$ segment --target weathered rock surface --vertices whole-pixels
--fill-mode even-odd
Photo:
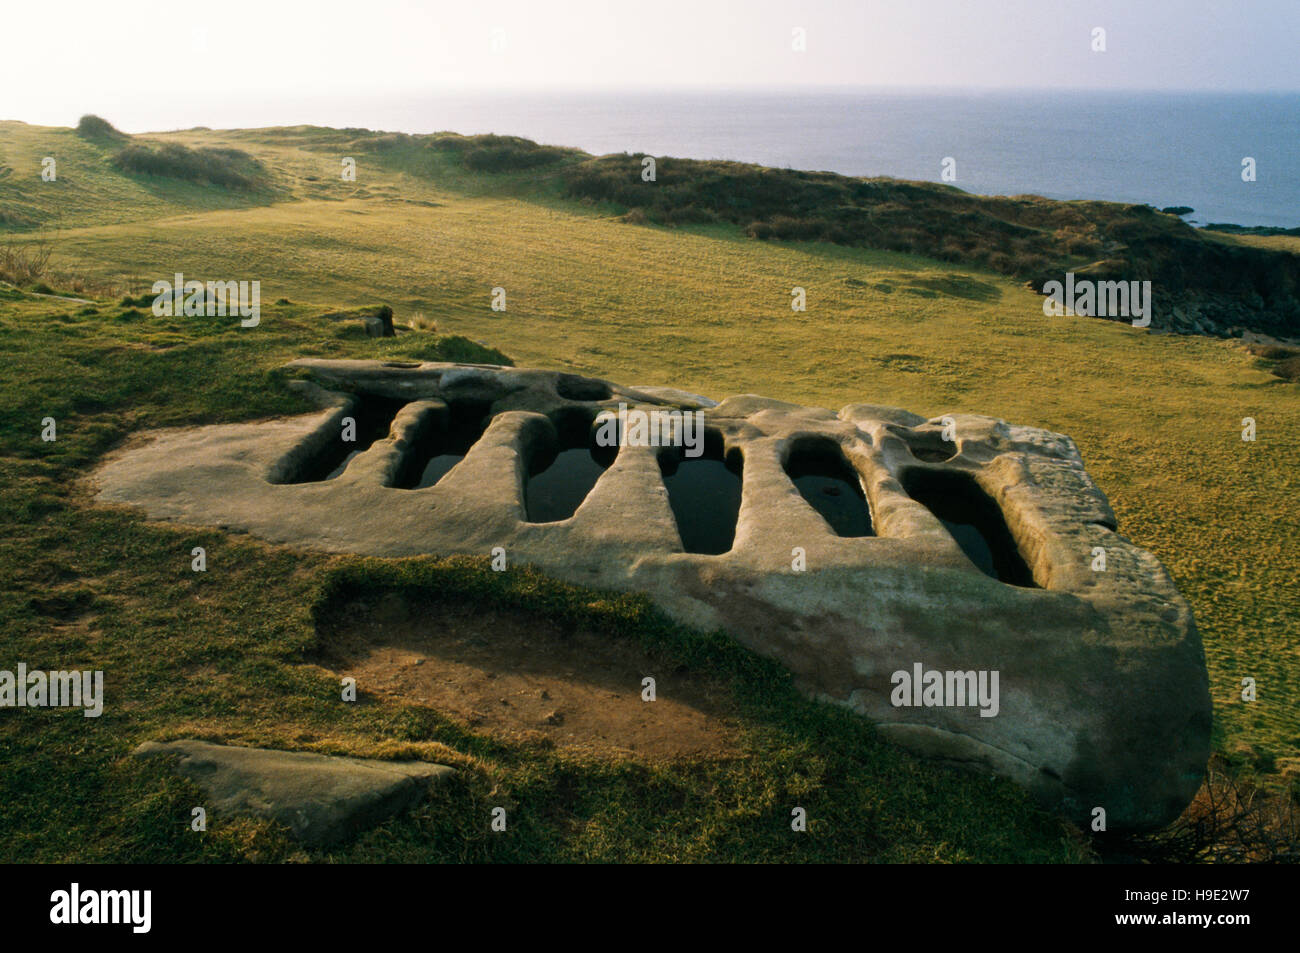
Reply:
[[[174,757],[177,771],[200,786],[208,799],[202,806],[216,816],[242,814],[267,817],[286,825],[297,838],[310,845],[325,845],[341,841],[412,806],[424,796],[430,784],[455,773],[451,767],[421,762],[395,762],[213,744],[196,740],[144,743],[131,752],[137,757]]]
[[[1172,820],[1196,793],[1209,751],[1210,705],[1203,651],[1190,611],[1159,561],[1118,533],[1114,514],[1068,437],[971,414],[951,414],[952,429],[898,409],[857,403],[835,412],[746,395],[714,402],[667,388],[633,388],[551,371],[464,365],[300,360],[324,386],[299,384],[326,409],[294,419],[161,432],[150,444],[114,455],[97,474],[101,501],[139,505],[152,518],[218,526],[294,546],[383,556],[507,552],[511,565],[531,562],[554,576],[585,585],[646,592],[674,618],[703,629],[724,628],[745,645],[786,665],[803,691],[870,717],[881,734],[920,753],[1012,777],[1048,804],[1082,823],[1103,806],[1111,829],[1151,827]],[[728,459],[743,461],[743,487],[732,546],[720,556],[685,551],[660,464],[673,448],[623,445],[572,516],[555,523],[528,522],[524,493],[534,461],[620,403],[644,409],[699,408],[708,436]],[[813,445],[832,448],[854,472],[869,506],[874,536],[841,537],[801,495],[787,471],[791,459]],[[969,506],[988,508],[1021,575],[995,578],[976,567],[945,522],[910,494],[925,486],[970,497]],[[895,707],[893,674],[916,666],[943,672],[998,672],[1000,696],[996,717],[971,706]],[[475,417],[486,424],[462,460],[432,487],[401,489],[427,440]],[[343,418],[361,419],[382,398],[403,404],[379,438],[332,479],[321,479],[319,461],[337,453]],[[804,551],[807,571],[795,571],[794,549]],[[1105,571],[1094,569],[1097,549],[1105,551]]]

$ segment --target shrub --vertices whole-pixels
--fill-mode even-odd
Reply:
[[[124,141],[130,138],[128,135],[116,129],[112,124],[100,117],[92,114],[88,114],[81,117],[78,123],[76,131],[81,136],[88,139]]]
[[[41,280],[47,273],[52,250],[48,242],[43,239],[35,242],[23,244],[8,242],[0,246],[0,279],[17,286],[24,285]]]
[[[1223,759],[1217,756],[1211,761],[1202,789],[1178,821],[1164,830],[1145,835],[1117,838],[1117,847],[1151,863],[1300,863],[1300,810],[1291,791],[1270,792],[1258,788],[1247,773],[1235,770]]]
[[[404,133],[390,133],[376,136],[369,140],[368,147],[370,151],[387,151],[408,145],[411,141],[411,136]]]
[[[770,224],[772,237],[788,240],[803,240],[807,241],[816,240],[822,237],[825,229],[824,223],[813,219],[798,218],[782,215],[772,217]]]
[[[1300,349],[1294,346],[1274,344],[1253,343],[1247,345],[1247,350],[1255,356],[1268,360],[1280,360],[1300,355]]]
[[[454,362],[488,364],[512,366],[514,362],[502,352],[459,335],[450,335],[438,338],[431,349],[426,349],[425,354],[432,350],[433,354],[423,359]]]
[[[1041,274],[1050,266],[1047,258],[1041,255],[1019,251],[1011,256],[1010,271],[1014,276],[1028,279]]]
[[[1300,356],[1294,356],[1281,361],[1271,369],[1272,373],[1276,376],[1284,380],[1291,381],[1300,381]]]
[[[437,134],[429,144],[436,150],[458,153],[462,164],[469,170],[493,173],[522,170],[548,165],[578,154],[574,149],[543,145],[521,137],[490,134],[474,136],[462,136],[454,134]]]
[[[966,259],[967,253],[963,244],[955,238],[947,238],[942,243],[938,252],[938,256],[941,260],[949,262],[960,262]]]
[[[389,152],[408,145],[416,141],[416,137],[405,133],[395,133],[379,134],[367,133],[346,143],[343,148],[350,152],[369,152],[378,153]]]
[[[1001,273],[1011,273],[1013,266],[1012,258],[1003,252],[993,251],[988,258],[989,265],[992,269]]]
[[[436,320],[428,318],[423,312],[414,312],[407,321],[407,326],[413,330],[419,331],[436,333],[438,326]]]
[[[132,143],[118,153],[114,161],[124,171],[137,174],[157,176],[244,190],[256,188],[263,182],[264,171],[260,162],[250,155],[239,150],[226,148],[206,148],[192,149],[176,143],[165,143],[154,148],[142,143]]]
[[[1093,239],[1080,236],[1065,239],[1065,250],[1069,255],[1081,257],[1093,257],[1101,253],[1101,246]]]

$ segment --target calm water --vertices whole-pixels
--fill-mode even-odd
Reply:
[[[433,486],[455,466],[464,459],[465,453],[445,453],[433,456],[425,466],[418,479],[412,488],[419,489]]]
[[[985,194],[1035,193],[1053,198],[1091,198],[1194,207],[1193,223],[1219,221],[1250,225],[1300,226],[1300,94],[1242,94],[1074,92],[823,92],[681,91],[620,93],[460,93],[244,102],[233,101],[120,104],[107,116],[128,131],[207,125],[217,127],[307,123],[417,132],[509,133],[599,153],[630,151],[700,158],[728,158],[784,167],[938,181],[943,157],[956,159],[957,187]],[[1242,157],[1257,159],[1257,182],[1241,182]]]
[[[562,449],[545,469],[529,476],[525,489],[525,506],[528,521],[536,523],[554,522],[567,519],[574,514],[612,461],[612,457],[604,456],[599,459],[586,447]]]
[[[685,551],[693,553],[720,554],[729,551],[733,545],[742,493],[741,465],[734,461],[730,464],[720,459],[711,459],[708,455],[697,458],[683,458],[671,472],[665,472],[663,476],[670,504]]]
[[[837,535],[844,537],[861,537],[874,535],[869,509],[857,474],[850,468],[837,448],[826,449],[821,447],[814,449],[799,449],[794,452],[786,466],[786,472],[804,499],[818,512]]]
[[[974,479],[966,472],[947,472],[911,469],[903,474],[903,486],[908,495],[925,506],[940,520],[966,556],[984,573],[1009,584],[1025,587],[1036,586],[1032,573],[1024,560],[997,504],[979,488]]]

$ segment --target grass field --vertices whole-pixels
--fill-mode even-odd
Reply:
[[[197,839],[185,827],[193,791],[120,758],[141,739],[191,734],[293,748],[442,759],[469,770],[411,818],[392,821],[337,854],[340,859],[687,859],[1064,860],[1084,857],[1084,847],[1008,785],[924,765],[874,740],[858,719],[796,698],[779,674],[722,641],[669,627],[634,600],[607,600],[523,574],[501,581],[473,562],[392,564],[282,552],[249,540],[151,526],[132,513],[93,507],[79,476],[132,432],[151,427],[246,419],[299,409],[276,368],[297,355],[440,358],[454,334],[500,349],[518,364],[561,367],[630,384],[668,384],[717,398],[747,392],[834,408],[855,400],[900,406],[928,416],[960,409],[1071,434],[1129,537],[1166,563],[1195,611],[1210,667],[1217,750],[1245,775],[1272,787],[1291,783],[1300,764],[1300,613],[1296,604],[1300,391],[1233,342],[1155,334],[1098,319],[1043,317],[1040,298],[1008,277],[907,256],[820,244],[755,242],[731,226],[676,228],[626,224],[612,209],[566,201],[547,173],[469,174],[448,156],[396,147],[386,152],[344,152],[346,135],[319,130],[168,134],[157,139],[247,150],[271,172],[265,189],[248,192],[127,175],[111,166],[108,150],[67,131],[0,122],[0,208],[27,225],[0,226],[0,243],[34,244],[44,220],[56,275],[78,276],[89,306],[0,289],[4,577],[0,622],[9,656],[35,667],[104,667],[110,705],[98,721],[59,711],[0,717],[0,821],[8,859],[274,859],[308,856],[267,825],[241,821]],[[360,577],[402,587],[417,578],[453,599],[491,598],[663,646],[673,657],[727,673],[741,702],[744,755],[724,762],[652,766],[606,762],[491,742],[420,707],[385,701],[341,712],[330,676],[304,660],[314,642],[313,614],[337,587]],[[161,318],[116,303],[179,271],[192,278],[260,280],[264,315],[255,330],[214,319]],[[437,319],[438,331],[372,341],[313,316],[374,302]],[[486,833],[490,797],[504,797],[529,819],[507,840]],[[788,838],[789,799],[818,804],[807,841]],[[188,551],[206,539],[213,571],[191,573]],[[40,181],[40,158],[58,157],[58,181]],[[357,182],[339,180],[340,156],[357,158]],[[41,418],[57,418],[58,441],[40,441]],[[1244,676],[1258,680],[1258,702],[1239,700]],[[790,310],[793,287],[807,289],[807,312]],[[507,311],[490,310],[492,288],[506,289]],[[1242,418],[1257,421],[1258,439],[1242,441]]]

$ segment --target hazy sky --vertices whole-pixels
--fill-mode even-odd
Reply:
[[[0,117],[71,125],[83,111],[113,112],[113,105],[146,100],[307,98],[338,93],[433,91],[450,87],[558,87],[777,86],[820,85],[1300,90],[1300,0],[642,0],[453,0],[314,0],[310,3],[262,0],[63,0],[58,4],[5,0],[2,15],[6,33],[0,65]],[[1106,29],[1106,53],[1091,51],[1094,27]],[[791,50],[794,28],[806,30],[806,53]]]

